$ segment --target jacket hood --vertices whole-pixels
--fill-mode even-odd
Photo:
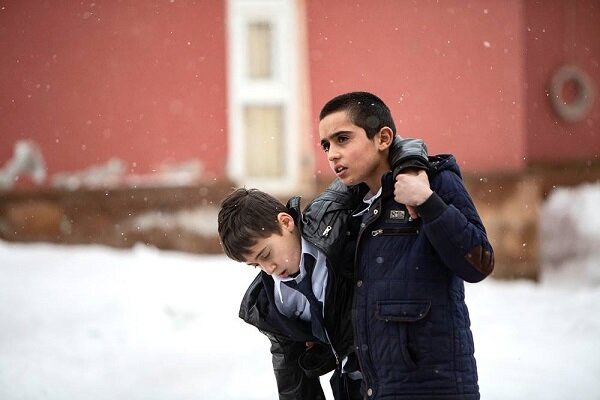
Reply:
[[[454,156],[450,154],[438,154],[440,155],[430,156],[429,159],[429,167],[428,174],[430,178],[440,172],[447,170],[453,172],[462,178],[461,172],[457,162]]]

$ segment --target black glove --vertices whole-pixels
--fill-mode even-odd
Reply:
[[[424,142],[420,139],[403,139],[397,136],[395,136],[389,152],[389,159],[394,178],[401,172],[406,169],[420,169],[428,171],[429,167],[427,148]]]
[[[312,378],[321,376],[335,369],[336,365],[336,360],[330,348],[324,344],[315,343],[312,347],[307,349],[303,354],[301,354],[298,360],[298,364],[302,369],[307,377]]]

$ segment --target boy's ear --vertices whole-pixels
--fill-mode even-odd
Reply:
[[[377,144],[379,148],[379,150],[384,150],[390,147],[393,141],[394,135],[393,131],[389,127],[385,126],[386,127],[382,127],[376,136],[378,142]]]
[[[293,217],[289,214],[284,212],[280,212],[277,216],[277,219],[283,230],[284,229],[285,229],[289,231],[293,231],[295,227],[295,223]]]

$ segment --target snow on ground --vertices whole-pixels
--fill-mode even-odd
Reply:
[[[256,273],[253,269],[230,262],[221,256],[193,256],[138,246],[131,251],[91,246],[69,246],[8,244],[0,242],[0,395],[0,399],[262,399],[273,397],[273,380],[271,376],[268,340],[237,318],[240,297]]]
[[[276,399],[275,384],[271,369],[268,339],[237,318],[239,300],[257,272],[253,269],[220,256],[201,256],[162,251],[140,245],[128,250],[114,249],[97,246],[64,246],[45,244],[17,244],[0,242],[0,399],[94,400],[267,399]],[[471,314],[483,400],[562,399],[600,400],[600,286],[593,280],[565,281],[559,265],[553,264],[540,284],[527,281],[498,281],[490,279],[478,284],[467,285],[467,301]],[[600,250],[587,247],[586,257],[572,256],[587,272],[600,270]],[[587,209],[579,203],[579,219],[588,223],[599,218],[584,215]],[[600,186],[596,186],[586,197],[595,196]],[[578,269],[574,262],[569,262],[569,269]],[[552,213],[556,210],[548,206],[544,212]]]

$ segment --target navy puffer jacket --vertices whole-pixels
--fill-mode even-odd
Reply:
[[[414,220],[410,219],[406,207],[393,200],[394,181],[391,172],[385,175],[382,182],[383,192],[363,217],[358,238],[355,268],[356,277],[353,310],[353,317],[356,349],[364,378],[363,390],[368,399],[387,399],[470,400],[479,399],[478,379],[470,322],[464,294],[464,281],[477,282],[489,275],[493,268],[493,251],[474,205],[463,184],[457,163],[452,156],[431,157],[430,185],[434,193],[418,210],[421,218]]]

